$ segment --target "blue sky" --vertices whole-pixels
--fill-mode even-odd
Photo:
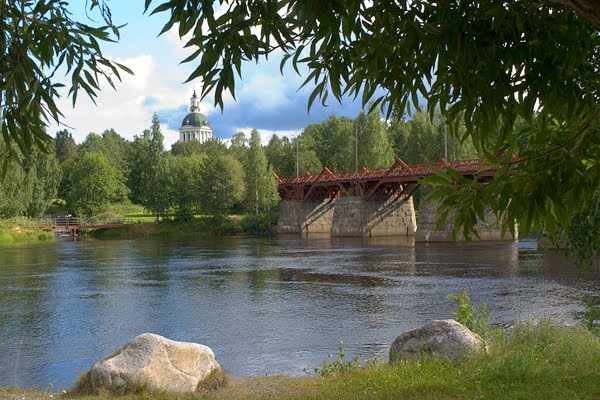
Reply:
[[[183,83],[195,67],[193,63],[181,65],[180,61],[190,54],[174,30],[157,37],[167,19],[167,14],[143,15],[143,0],[108,1],[115,24],[127,24],[121,31],[121,39],[118,43],[103,45],[103,53],[132,69],[136,76],[125,76],[115,91],[106,83],[98,97],[96,106],[87,98],[80,96],[74,110],[71,101],[64,96],[59,103],[65,117],[64,122],[78,143],[83,141],[89,132],[101,133],[104,129],[113,128],[123,137],[131,139],[150,126],[152,115],[155,111],[159,115],[167,148],[178,139],[178,130],[189,106],[189,100],[195,87],[200,90],[202,82]],[[341,106],[333,99],[326,108],[315,102],[309,114],[307,110],[307,100],[312,88],[306,87],[298,91],[303,81],[290,67],[283,77],[279,71],[280,55],[276,54],[268,60],[258,64],[248,63],[242,67],[243,79],[236,81],[236,101],[230,96],[225,96],[225,109],[214,108],[212,95],[205,98],[201,105],[202,112],[207,115],[216,137],[229,139],[237,132],[258,128],[265,144],[272,134],[295,136],[308,124],[321,121],[332,115],[354,117],[361,109],[360,102],[346,99]],[[85,0],[72,0],[70,8],[77,19],[86,20]],[[48,133],[53,134],[59,127],[51,126]],[[91,13],[90,17],[100,21],[98,16]]]

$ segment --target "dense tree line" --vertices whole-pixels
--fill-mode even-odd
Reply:
[[[333,171],[351,171],[364,167],[370,169],[390,167],[397,157],[410,164],[439,162],[444,156],[444,121],[440,113],[436,111],[432,120],[427,113],[419,111],[410,116],[392,115],[391,120],[386,123],[376,111],[367,114],[361,111],[354,120],[344,117],[332,116],[320,123],[308,125],[299,136],[291,140],[273,135],[265,149],[269,163],[278,176],[295,176],[297,171],[300,176],[306,173],[317,174],[326,166]],[[478,152],[469,137],[464,142],[448,134],[448,160],[456,160],[477,158]]]
[[[169,152],[164,147],[160,123],[157,116],[153,116],[151,127],[129,141],[110,128],[99,134],[91,132],[79,146],[67,130],[59,131],[48,152],[34,151],[27,157],[7,159],[9,177],[0,182],[0,217],[4,218],[19,215],[42,216],[52,202],[62,201],[68,213],[83,217],[98,215],[110,208],[110,204],[126,201],[141,205],[159,219],[174,218],[180,221],[191,221],[196,214],[210,215],[220,218],[233,211],[246,214],[253,223],[265,223],[279,200],[275,175],[283,177],[307,173],[318,174],[326,166],[335,171],[389,167],[397,156],[410,163],[439,161],[443,155],[443,122],[437,113],[432,122],[425,114],[417,113],[409,118],[394,118],[386,123],[377,112],[361,113],[354,119],[332,116],[320,123],[309,125],[294,139],[274,135],[266,146],[262,146],[260,134],[254,129],[248,137],[242,132],[235,135],[228,146],[218,140],[201,143],[193,141],[175,143]],[[455,157],[471,157],[476,154],[472,145],[451,142],[449,154]]]
[[[0,218],[4,218],[19,215],[28,215],[36,217],[43,215],[49,203],[56,197],[61,175],[59,164],[54,154],[54,145],[49,145],[47,154],[35,148],[26,156],[15,154],[11,157],[5,157],[3,167],[5,174],[0,180]],[[0,142],[0,154],[6,154],[6,146]]]
[[[89,216],[98,214],[107,208],[109,203],[129,200],[133,203],[141,205],[159,219],[172,217],[180,221],[189,221],[197,214],[206,214],[221,217],[233,211],[250,212],[262,215],[270,212],[278,201],[275,177],[267,163],[258,132],[253,131],[249,142],[244,141],[239,149],[234,146],[229,147],[217,140],[204,143],[194,142],[177,142],[169,152],[164,148],[163,137],[158,117],[154,114],[151,127],[130,141],[125,140],[112,129],[99,134],[91,133],[81,145],[76,145],[69,134],[63,131],[57,134],[56,157],[62,160],[63,174],[59,198],[66,200],[67,211],[79,216]],[[246,199],[247,187],[252,191],[252,199]],[[250,178],[245,180],[247,170]]]

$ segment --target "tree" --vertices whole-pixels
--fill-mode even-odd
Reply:
[[[307,172],[314,174],[318,174],[322,171],[324,167],[319,158],[315,149],[316,145],[316,140],[310,135],[304,135],[304,130],[303,133],[292,140],[294,171],[294,176],[296,173],[296,168],[300,176],[304,175]]]
[[[53,143],[50,143],[47,154],[35,148],[26,157],[19,153],[8,159],[5,178],[0,180],[0,218],[7,218],[22,215],[33,217],[41,217],[48,207],[56,197],[58,185],[61,179],[61,171],[54,153]],[[0,142],[0,154],[4,154],[4,143]]]
[[[198,154],[202,154],[204,152],[204,148],[203,144],[194,140],[189,141],[178,141],[172,145],[171,150],[171,154],[175,156],[189,156]]]
[[[243,161],[245,159],[248,149],[249,141],[246,136],[244,132],[238,132],[232,137],[230,146],[229,147],[229,153],[239,161]]]
[[[296,168],[295,163],[295,149],[292,145],[287,137],[280,138],[275,133],[269,141],[268,145],[266,146],[265,151],[269,164],[277,175],[281,177],[294,176]]]
[[[149,138],[150,134],[150,130],[145,130],[141,136],[136,135],[132,143],[129,156],[131,168],[128,179],[128,187],[130,191],[129,197],[132,202],[136,204],[143,204],[144,190],[146,188],[145,181],[148,167],[151,162],[150,149],[150,142]]]
[[[80,147],[80,152],[96,152],[104,154],[109,161],[115,168],[117,174],[117,178],[119,183],[116,192],[116,201],[121,201],[126,200],[130,190],[127,186],[127,181],[130,171],[129,148],[131,143],[121,136],[113,129],[107,129],[100,135],[93,133],[89,133],[85,140]]]
[[[444,156],[444,141],[445,121],[439,110],[436,110],[432,119],[425,113],[421,111],[414,112],[410,119],[404,119],[395,114],[389,124],[388,131],[395,155],[410,164],[415,163],[432,163],[439,162]],[[455,136],[447,136],[448,161],[480,158],[474,146],[469,136],[463,141]],[[458,132],[464,134],[464,126],[458,126]]]
[[[204,156],[196,155],[191,156],[174,156],[169,158],[171,165],[170,172],[173,176],[172,191],[172,196],[175,213],[176,218],[181,221],[190,221],[199,209],[200,195],[202,188],[202,183],[200,179],[203,163]]]
[[[265,152],[261,144],[261,139],[257,130],[252,129],[249,143],[249,147],[247,150],[244,165],[246,188],[246,194],[245,205],[247,210],[251,212],[256,216],[267,213],[278,203],[279,197],[277,189],[277,183],[272,168],[269,168]]]
[[[308,135],[315,141],[315,151],[322,165],[328,167],[334,171],[343,171],[354,170],[355,158],[355,133],[353,121],[345,117],[339,118],[331,115],[328,119],[318,124],[312,124],[306,127],[303,132],[303,138]]]
[[[28,172],[24,169],[22,164],[23,160],[22,154],[18,158],[15,156],[7,159],[5,171],[6,175],[4,179],[0,179],[0,218],[8,218],[20,215],[24,213],[32,194],[32,186],[28,176]],[[0,153],[6,157],[4,144],[0,142]]]
[[[158,217],[165,217],[172,205],[171,190],[173,176],[170,170],[170,164],[164,151],[163,138],[157,114],[155,113],[152,119],[152,125],[150,130],[145,130],[141,137],[136,137],[132,145],[131,154],[131,168],[129,176],[129,187],[131,191],[131,201],[142,205]]]
[[[34,2],[25,0],[5,0],[0,3],[0,127],[8,153],[14,157],[18,156],[12,145],[16,145],[26,157],[34,146],[45,148],[50,139],[45,130],[45,124],[51,121],[60,122],[61,113],[55,102],[62,79],[54,77],[56,73],[65,71],[70,77],[69,92],[74,104],[81,89],[93,100],[103,78],[113,85],[113,78],[120,79],[120,70],[132,73],[129,69],[103,56],[100,47],[100,43],[114,41],[119,38],[119,27],[113,24],[110,11],[103,0],[92,0],[88,3],[90,12],[98,10],[105,26],[93,26],[73,19],[66,0],[39,0]]]
[[[54,145],[52,142],[48,147],[48,152],[45,153],[38,149],[34,149],[25,160],[25,168],[28,172],[30,179],[32,179],[32,192],[25,213],[28,217],[42,217],[47,209],[56,198],[58,193],[58,188],[62,178],[62,172],[58,160],[55,155]]]
[[[56,133],[55,142],[55,149],[56,157],[61,164],[69,160],[74,159],[77,155],[77,146],[71,134],[68,130],[64,129]]]
[[[200,193],[200,201],[202,209],[207,213],[219,218],[223,217],[229,212],[233,205],[242,201],[244,197],[245,190],[244,181],[244,172],[242,166],[236,159],[229,155],[225,155],[224,149],[216,146],[211,146],[208,150],[206,154],[200,176],[202,184],[202,189]]]
[[[387,131],[385,124],[381,121],[379,112],[371,111],[368,115],[361,111],[354,122],[355,126],[358,143],[358,167],[364,167],[372,169],[389,167],[393,162],[394,158]]]
[[[202,95],[214,92],[215,104],[223,106],[223,91],[235,91],[234,69],[241,76],[242,60],[258,61],[276,51],[283,52],[282,71],[288,62],[298,71],[307,71],[306,81],[316,84],[308,100],[309,107],[317,99],[325,103],[329,94],[339,101],[345,95],[361,96],[364,106],[374,99],[373,106],[383,106],[389,114],[395,106],[403,113],[415,107],[422,97],[431,116],[437,107],[448,122],[450,134],[458,138],[457,127],[461,122],[480,153],[493,165],[501,165],[496,179],[485,183],[458,181],[451,173],[429,181],[441,203],[441,214],[452,209],[463,224],[465,235],[470,235],[478,213],[487,205],[504,221],[508,230],[516,219],[524,232],[544,226],[553,237],[558,227],[568,225],[573,214],[589,207],[595,201],[594,192],[600,185],[600,74],[597,68],[600,53],[599,16],[595,2],[567,0],[560,2],[549,0],[506,2],[495,0],[479,2],[466,1],[446,2],[380,0],[375,2],[342,0],[335,2],[298,1],[229,1],[224,13],[216,19],[211,5],[217,2],[196,0],[189,2],[174,1],[162,4],[154,12],[171,12],[165,30],[178,23],[180,36],[192,33],[187,45],[195,51],[185,62],[200,61],[189,80],[199,78],[203,81]],[[519,154],[518,162],[511,157]]]
[[[110,202],[115,196],[118,183],[116,171],[104,154],[93,152],[86,152],[73,162],[68,164],[68,168],[65,172],[67,185],[66,196],[67,208],[74,214],[79,217],[91,217],[105,211]]]
[[[144,185],[145,194],[143,206],[159,218],[166,218],[170,212],[175,202],[175,198],[177,195],[174,191],[174,184],[176,177],[173,173],[173,156],[166,154],[160,154],[160,156],[155,158]]]

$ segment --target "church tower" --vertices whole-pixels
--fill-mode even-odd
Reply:
[[[181,127],[179,131],[180,135],[180,141],[184,142],[194,140],[203,143],[211,139],[212,139],[212,129],[209,124],[207,117],[200,113],[200,100],[197,96],[195,90],[190,102],[190,113],[183,119]]]

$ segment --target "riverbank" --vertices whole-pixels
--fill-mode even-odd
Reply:
[[[273,376],[232,378],[226,386],[193,395],[178,395],[142,392],[117,398],[125,400],[142,399],[154,400],[181,399],[341,399],[495,399],[600,399],[600,340],[588,331],[580,328],[557,327],[546,320],[535,324],[524,324],[516,326],[510,333],[497,336],[490,344],[490,350],[487,354],[458,362],[447,362],[428,360],[417,363],[402,363],[394,365],[379,365],[361,368],[343,362],[347,368],[335,368],[324,377],[316,376],[306,377]],[[12,389],[0,389],[0,400],[99,399],[110,399],[112,396],[78,396],[72,393],[65,394],[27,391]]]
[[[10,245],[24,243],[45,242],[54,240],[55,236],[53,232],[49,232],[38,230],[27,229],[16,226],[5,225],[0,227],[0,245]]]
[[[191,235],[200,236],[211,236],[215,235],[226,236],[241,234],[265,234],[269,232],[269,222],[249,216],[233,215],[219,218],[215,217],[204,217],[194,218],[189,221],[174,221],[168,220],[157,222],[141,222],[135,223],[128,228],[110,229],[97,229],[90,232],[91,237],[99,239],[130,239],[138,237],[151,236],[187,236]]]

